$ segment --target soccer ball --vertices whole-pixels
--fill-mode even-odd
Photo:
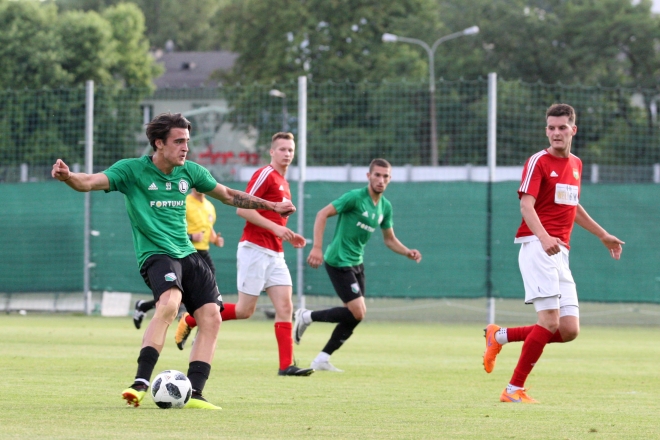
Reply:
[[[190,398],[192,393],[192,387],[190,381],[182,372],[175,370],[165,370],[157,375],[151,385],[151,394],[157,406],[164,409],[171,408],[183,408]]]

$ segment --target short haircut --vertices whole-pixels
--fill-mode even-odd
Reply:
[[[546,112],[546,119],[551,116],[559,117],[562,116],[567,116],[570,124],[574,125],[576,120],[576,113],[573,107],[567,104],[557,103],[559,104],[554,104],[549,107]]]
[[[165,143],[172,128],[182,128],[191,130],[191,123],[180,113],[161,113],[155,117],[152,121],[146,124],[146,134],[154,151],[156,151],[156,140],[160,139]]]
[[[378,158],[371,161],[369,168],[369,169],[370,174],[375,166],[391,169],[391,165],[387,160],[380,158]]]
[[[292,133],[288,132],[277,132],[272,136],[271,143],[271,148],[277,139],[282,139],[294,141],[294,136]]]

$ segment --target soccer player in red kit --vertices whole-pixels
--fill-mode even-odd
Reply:
[[[299,368],[293,363],[292,315],[293,311],[292,296],[292,280],[283,255],[283,241],[287,241],[297,248],[303,248],[306,243],[304,238],[286,227],[288,218],[262,210],[237,209],[237,214],[247,220],[238,246],[237,257],[237,286],[239,298],[236,304],[224,304],[224,309],[221,313],[222,320],[247,319],[255,312],[258,298],[261,292],[265,290],[272,302],[275,309],[275,332],[279,353],[279,376],[309,376],[315,371],[311,368]],[[279,132],[272,136],[270,154],[272,163],[255,171],[245,191],[251,195],[257,195],[266,200],[276,202],[291,201],[290,188],[285,176],[289,166],[293,160],[295,152],[294,138],[292,133]],[[190,334],[190,329],[196,325],[193,317],[184,313],[177,330],[177,334]]]
[[[523,170],[521,186],[518,191],[523,220],[516,234],[515,242],[520,244],[519,265],[525,288],[525,303],[534,305],[538,318],[537,325],[504,329],[492,323],[485,328],[486,346],[483,361],[485,372],[490,373],[494,369],[496,357],[505,343],[524,341],[519,360],[510,382],[499,398],[501,402],[529,403],[539,403],[527,395],[524,386],[527,377],[540,357],[546,344],[568,342],[575,339],[579,332],[579,308],[576,287],[569,266],[569,242],[574,222],[598,237],[616,261],[620,258],[624,242],[610,234],[591,218],[579,203],[581,186],[582,162],[571,153],[572,138],[577,132],[575,110],[568,104],[553,104],[546,112],[546,135],[550,143],[550,147],[537,153],[528,159]]]

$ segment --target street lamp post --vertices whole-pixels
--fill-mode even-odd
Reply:
[[[282,99],[282,132],[288,132],[288,115],[286,99],[286,94],[276,89],[269,90],[269,95],[275,97]]]
[[[427,52],[429,59],[429,82],[430,106],[429,110],[431,138],[431,142],[430,161],[432,166],[438,166],[437,130],[436,117],[435,94],[434,52],[440,44],[446,41],[466,35],[473,35],[479,33],[479,26],[472,26],[461,31],[444,36],[435,41],[432,46],[421,40],[413,38],[403,37],[388,33],[382,35],[382,42],[401,42],[417,44],[423,47]]]

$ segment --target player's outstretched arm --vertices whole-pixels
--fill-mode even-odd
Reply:
[[[328,218],[337,215],[337,211],[333,204],[330,204],[319,210],[316,216],[313,229],[313,246],[308,256],[307,261],[310,267],[317,269],[323,262],[323,251],[322,253],[323,238]]]
[[[280,225],[270,220],[257,211],[243,208],[237,208],[237,215],[243,218],[247,221],[255,225],[270,231],[278,237],[286,241],[292,242],[297,234],[285,226]]]
[[[259,209],[270,210],[278,213],[284,217],[286,217],[294,213],[296,209],[294,205],[289,201],[277,202],[271,202],[225,186],[218,183],[214,189],[206,193],[208,195],[220,201],[224,204],[239,208],[250,209]]]
[[[73,189],[80,192],[86,192],[98,190],[110,190],[109,178],[103,173],[92,174],[82,173],[72,173],[64,161],[57,159],[51,172],[52,177],[60,181],[64,182]]]
[[[393,228],[382,229],[382,231],[385,245],[392,251],[405,256],[410,259],[415,261],[418,263],[421,261],[422,257],[421,253],[415,249],[409,249],[398,240],[394,233]]]
[[[625,242],[610,234],[594,220],[593,220],[582,206],[578,204],[577,207],[575,222],[577,224],[589,232],[597,236],[609,251],[612,258],[619,260],[622,252],[622,246]]]

